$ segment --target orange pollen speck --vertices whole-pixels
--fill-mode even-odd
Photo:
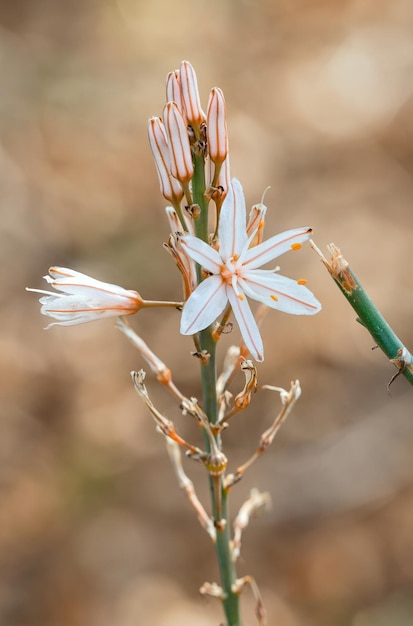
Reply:
[[[297,282],[297,284],[301,285],[305,285],[309,282],[305,279],[298,279]]]
[[[277,301],[278,301],[278,297],[272,294],[270,297],[272,300]]]
[[[293,250],[297,250],[301,249],[302,246],[301,243],[295,243],[291,244],[291,249]]]
[[[258,229],[262,229],[264,226],[264,220],[261,220],[259,224]]]
[[[232,257],[234,262],[235,262],[239,259],[239,255],[235,254],[234,253],[233,257]]]
[[[244,300],[244,295],[242,294],[238,294],[237,296],[241,301]]]

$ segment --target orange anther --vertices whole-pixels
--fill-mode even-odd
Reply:
[[[270,297],[272,300],[277,301],[278,301],[278,297],[272,294]]]
[[[291,249],[293,250],[297,250],[301,249],[302,245],[301,243],[295,243],[291,244]]]
[[[244,294],[238,294],[237,296],[241,301],[244,300]]]
[[[309,282],[305,279],[298,279],[297,282],[297,284],[301,285],[305,285]]]

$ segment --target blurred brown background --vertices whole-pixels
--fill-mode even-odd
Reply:
[[[51,264],[64,265],[141,292],[147,298],[180,299],[180,278],[161,244],[169,235],[146,134],[147,118],[162,113],[165,74],[188,58],[197,70],[204,107],[211,86],[222,86],[227,100],[232,172],[242,181],[249,206],[258,201],[269,184],[267,235],[296,226],[312,225],[319,247],[335,241],[397,333],[412,348],[413,279],[411,274],[413,173],[413,8],[410,0],[262,0],[144,1],[136,0],[3,0],[0,5],[0,212],[0,247],[2,272],[0,472],[0,624],[7,626],[217,625],[222,618],[218,602],[198,598],[197,589],[205,581],[218,579],[212,547],[176,484],[160,437],[132,388],[128,372],[144,364],[110,321],[45,331],[36,296],[25,292],[24,286],[45,287],[41,278]],[[360,325],[311,249],[281,259],[282,273],[298,278],[305,275],[324,308],[316,318],[297,318],[270,312],[263,327],[267,359],[259,368],[260,383],[288,387],[290,379],[300,378],[304,395],[272,447],[233,491],[234,514],[253,486],[271,492],[273,509],[255,520],[245,534],[239,574],[253,573],[262,590],[271,626],[404,626],[413,622],[413,418],[411,389],[402,377],[385,389],[394,370]],[[131,322],[173,371],[176,382],[186,394],[199,395],[197,371],[189,355],[191,340],[179,336],[176,312],[143,312]],[[224,438],[231,469],[247,458],[279,407],[277,396],[261,390],[251,409],[234,420]],[[149,389],[156,403],[192,441],[200,436],[151,380]],[[192,461],[185,466],[206,499],[205,473]],[[254,624],[252,599],[245,593],[245,625]]]

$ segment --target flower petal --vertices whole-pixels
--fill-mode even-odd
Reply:
[[[272,308],[280,310],[291,314],[302,315],[312,315],[320,311],[321,305],[309,289],[293,280],[289,278],[276,274],[272,274],[264,270],[253,270],[245,272],[243,278],[239,280],[240,288],[244,291],[246,295]]]
[[[223,203],[220,215],[218,233],[220,244],[220,253],[224,262],[235,256],[239,256],[247,242],[248,238],[246,231],[246,210],[244,196],[241,184],[237,179],[233,178],[229,186],[228,193]]]
[[[246,269],[250,270],[258,268],[293,248],[294,250],[294,246],[300,247],[300,244],[309,239],[312,232],[311,228],[307,227],[303,228],[289,230],[274,236],[258,245],[247,250],[243,253],[242,262]]]
[[[128,300],[140,298],[139,294],[135,291],[131,290],[127,290],[117,285],[100,281],[82,273],[67,268],[59,267],[51,267],[49,270],[50,276],[47,275],[43,278],[57,290],[67,294],[100,298],[103,297],[108,298],[112,297],[117,299],[122,298]]]
[[[57,325],[65,326],[76,325],[107,317],[119,315],[127,315],[128,311],[123,310],[119,307],[109,308],[99,308],[95,306],[88,306],[88,302],[80,301],[77,296],[61,296],[57,295],[44,297],[40,299],[41,306],[41,314],[54,318],[56,321],[48,325],[47,328]]]
[[[204,268],[208,271],[214,274],[219,274],[222,263],[221,257],[216,250],[199,238],[189,235],[185,235],[180,238],[181,245],[187,254]]]
[[[253,315],[246,297],[242,298],[236,295],[233,289],[227,286],[227,294],[236,320],[239,326],[242,337],[245,344],[252,356],[258,361],[263,361],[264,357],[262,339],[257,324]]]
[[[228,299],[226,294],[225,285],[220,276],[213,275],[201,282],[186,302],[184,306],[181,318],[181,325],[180,332],[184,335],[190,335],[206,328],[221,314],[224,309]]]

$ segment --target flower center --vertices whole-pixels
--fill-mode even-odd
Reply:
[[[241,271],[241,267],[237,266],[238,255],[233,255],[235,256],[230,259],[225,263],[221,265],[220,270],[221,275],[224,281],[228,284],[232,284],[233,279],[234,275],[236,276],[240,276],[242,272]]]

